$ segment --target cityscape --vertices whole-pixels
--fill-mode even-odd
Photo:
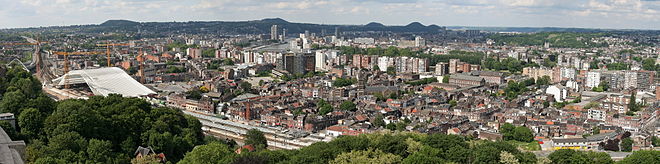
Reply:
[[[659,15],[655,15],[642,27],[639,22],[620,28],[616,25],[601,28],[562,26],[551,27],[521,26],[450,26],[419,22],[405,17],[386,18],[411,22],[400,25],[368,21],[362,24],[299,22],[277,17],[224,21],[134,21],[127,18],[103,20],[96,24],[38,25],[10,20],[6,25],[0,25],[0,152],[0,163],[184,163],[449,163],[525,163],[554,164],[583,163],[660,163],[660,32]],[[657,12],[660,8],[660,1],[648,1],[650,10]]]

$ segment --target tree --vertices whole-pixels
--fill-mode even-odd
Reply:
[[[496,163],[500,161],[500,152],[503,150],[498,150],[497,148],[493,147],[477,147],[474,151],[473,159],[473,163]]]
[[[604,150],[613,151],[619,151],[619,139],[615,139],[617,138],[613,139],[612,139],[605,142],[600,143],[599,146],[603,147]]]
[[[12,113],[16,115],[19,115],[19,109],[23,108],[23,107],[28,104],[25,103],[27,98],[21,91],[18,90],[14,91],[7,92],[3,95],[2,96],[2,100],[0,100],[0,112],[7,113]]]
[[[241,87],[239,88],[242,88],[245,93],[252,93],[252,85],[248,82],[242,81],[244,82],[241,82],[239,86]]]
[[[234,65],[234,61],[232,59],[226,58],[224,59],[223,60],[223,64],[226,65]]]
[[[551,84],[551,81],[549,76],[544,76],[542,77],[537,79],[536,82],[536,83],[538,86],[547,85]]]
[[[443,154],[445,155],[443,156],[447,158],[445,159],[456,163],[468,163],[470,162],[470,158],[473,154],[472,155],[472,150],[468,149],[466,145],[466,147],[460,146],[455,146],[445,150]]]
[[[380,69],[378,65],[374,65],[372,68],[372,70],[376,71],[380,71]]]
[[[333,111],[333,110],[332,106],[327,105],[325,106],[321,106],[319,109],[319,115],[325,115]]]
[[[338,78],[334,81],[333,82],[333,86],[340,87],[348,86],[354,84],[355,82],[355,80],[351,79],[342,78]]]
[[[500,160],[499,162],[503,164],[518,164],[520,163],[516,157],[512,154],[508,152],[504,151],[503,150],[500,154]]]
[[[331,104],[327,103],[325,100],[321,99],[317,105],[319,108],[319,113],[320,115],[324,115],[333,111],[334,110]]]
[[[568,149],[560,149],[562,150],[557,150],[551,153],[548,157],[553,163],[554,164],[565,164],[584,163],[588,163],[589,159],[585,157],[582,153],[574,150]]]
[[[196,147],[190,152],[186,153],[185,157],[178,163],[182,164],[200,164],[205,163],[203,164],[222,163],[230,163],[235,159],[236,155],[228,146],[219,142],[212,142],[205,145],[201,145]]]
[[[395,75],[396,73],[396,69],[397,68],[393,67],[389,66],[391,67],[387,67],[386,72],[387,74],[391,75]]]
[[[257,129],[252,129],[248,131],[246,135],[245,145],[253,145],[257,148],[263,149],[267,147],[267,140],[262,132]]]
[[[549,158],[545,157],[539,157],[537,160],[537,164],[551,164],[552,162]]]
[[[601,164],[613,164],[614,162],[609,154],[605,152],[597,152],[590,151],[586,152],[582,152],[588,159],[594,163]]]
[[[467,147],[467,143],[465,141],[463,137],[455,135],[437,134],[433,134],[428,136],[424,139],[422,141],[425,145],[442,150],[445,150],[456,146],[461,147]]]
[[[647,58],[642,61],[642,68],[645,70],[654,71],[658,70],[659,67],[660,69],[660,66],[656,65],[656,60],[651,58]]]
[[[19,134],[15,129],[8,121],[4,120],[0,120],[0,126],[7,134],[12,140],[16,140],[19,139]]]
[[[648,150],[639,150],[641,151],[636,151],[626,157],[622,160],[621,159],[620,163],[625,164],[646,164],[657,163],[657,161],[660,161],[660,151]]]
[[[518,141],[525,142],[532,142],[534,138],[534,136],[532,132],[529,128],[521,126],[515,128],[513,134],[513,138]]]
[[[406,151],[410,154],[412,154],[421,150],[424,145],[420,142],[412,138],[407,138],[405,142],[408,147]]]
[[[632,151],[633,142],[632,139],[628,138],[626,138],[622,140],[620,144],[621,150],[621,151],[628,152]]]
[[[636,112],[639,111],[639,107],[636,101],[636,92],[632,92],[630,97],[628,106],[628,110],[632,112]]]
[[[449,80],[450,76],[448,75],[444,75],[443,78],[442,83],[449,83]]]
[[[41,134],[42,134],[43,123],[45,119],[45,118],[38,109],[32,108],[27,108],[23,109],[19,117],[18,118],[18,124],[21,129],[21,134],[27,137],[27,138],[31,138],[36,139]]]
[[[383,119],[383,115],[381,114],[377,114],[375,118],[374,119],[373,125],[376,127],[381,127],[385,126],[385,123]]]
[[[112,161],[112,157],[115,155],[111,152],[112,150],[112,143],[109,141],[94,139],[90,139],[88,145],[86,152],[87,152],[88,156],[88,160],[94,161],[96,163],[111,163]]]
[[[357,104],[355,104],[351,101],[344,101],[340,106],[339,108],[344,111],[355,111],[357,110],[356,105]]]
[[[506,140],[510,140],[514,139],[513,134],[515,128],[517,128],[513,125],[509,123],[504,123],[506,124],[501,125],[499,129],[499,132],[503,135],[503,139]]]
[[[330,161],[331,164],[342,164],[365,163],[375,163],[390,164],[399,163],[403,160],[401,157],[390,153],[386,153],[378,149],[374,150],[372,149],[361,151],[357,151],[345,152],[338,155],[334,160]]]
[[[600,134],[600,127],[597,126],[592,129],[592,133],[593,135]]]
[[[414,153],[410,155],[402,161],[402,163],[407,164],[430,164],[444,163],[448,162],[444,160],[442,155],[442,151],[428,146],[423,146],[419,151]]]
[[[457,105],[457,101],[455,100],[451,100],[448,102],[450,105],[450,107],[455,107]]]

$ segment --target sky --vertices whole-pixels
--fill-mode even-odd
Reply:
[[[442,26],[487,26],[510,27],[565,27],[619,29],[651,29],[660,30],[660,0],[0,0],[0,28],[12,28],[91,24],[98,24],[111,19],[124,19],[142,22],[201,21],[232,21],[259,20],[265,18],[282,18],[291,22],[330,24],[366,24],[370,22],[378,22],[388,25],[404,25],[414,21],[427,25],[434,24]]]

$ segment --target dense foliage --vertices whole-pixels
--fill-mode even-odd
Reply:
[[[339,87],[343,87],[347,86],[352,85],[357,82],[357,79],[340,78],[337,78],[332,84],[334,85],[332,86]]]
[[[507,123],[505,123],[499,128],[500,132],[503,136],[504,141],[505,140],[514,140],[524,142],[532,142],[534,138],[534,134],[533,133],[529,128],[522,126],[517,127],[511,124]]]
[[[164,153],[169,161],[177,161],[182,158],[185,152],[189,151],[195,146],[203,143],[200,122],[189,116],[184,116],[180,111],[168,108],[153,108],[146,101],[136,98],[125,98],[119,95],[111,95],[107,97],[95,96],[91,97],[87,100],[66,100],[57,103],[41,92],[41,84],[33,76],[17,67],[8,70],[0,80],[0,92],[3,96],[0,102],[0,111],[14,113],[18,120],[18,131],[8,129],[10,134],[17,134],[11,138],[15,140],[22,139],[28,143],[26,160],[30,162],[43,163],[128,163],[138,146],[151,146],[155,151]]]
[[[267,147],[267,140],[262,132],[256,129],[252,129],[247,132],[245,142],[246,145],[252,145],[256,147],[256,148],[263,149]]]
[[[484,68],[492,70],[499,71],[506,70],[513,73],[522,72],[523,68],[526,67],[538,67],[538,65],[536,64],[528,64],[520,61],[520,60],[513,58],[506,58],[499,61],[497,59],[491,58],[486,58],[483,64]]]
[[[330,142],[319,142],[298,150],[263,150],[246,154],[237,155],[232,153],[226,154],[229,149],[217,144],[210,144],[203,147],[215,147],[219,153],[207,153],[210,151],[199,151],[195,150],[187,154],[185,161],[202,161],[206,158],[202,156],[221,157],[215,160],[221,163],[237,163],[240,159],[242,164],[248,161],[260,161],[264,163],[444,163],[448,162],[461,163],[499,163],[501,151],[512,154],[520,163],[534,163],[538,160],[534,154],[527,152],[522,152],[512,145],[505,142],[494,142],[468,139],[461,136],[454,135],[434,134],[429,135],[416,133],[376,133],[357,136],[342,136]]]
[[[606,65],[607,69],[610,70],[628,70],[629,68],[629,64],[623,63],[610,63]]]
[[[548,157],[552,162],[554,164],[573,164],[577,163],[588,164],[613,164],[614,162],[608,154],[604,152],[586,152],[578,151],[567,149],[558,150],[551,153]]]
[[[507,87],[504,89],[504,93],[506,97],[507,100],[512,100],[518,97],[518,95],[522,94],[529,90],[527,87],[530,86],[534,85],[535,83],[534,79],[530,79],[519,82],[511,81],[510,80],[507,84]]]

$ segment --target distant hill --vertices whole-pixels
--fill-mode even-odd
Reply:
[[[214,34],[231,35],[254,34],[269,34],[272,25],[278,25],[278,30],[287,29],[288,34],[302,33],[306,31],[319,33],[323,30],[328,31],[334,31],[336,27],[341,31],[384,31],[402,33],[436,33],[441,31],[442,27],[437,25],[425,25],[419,22],[413,22],[404,26],[389,26],[376,22],[371,22],[365,25],[333,25],[290,22],[280,18],[267,18],[262,20],[240,21],[201,21],[179,22],[138,22],[127,20],[109,20],[97,25],[85,25],[63,26],[36,28],[8,29],[3,31],[27,32],[34,31],[50,31],[56,33],[61,33],[65,31],[68,33],[115,33],[119,32],[130,33],[135,33],[139,32],[146,35],[168,36],[174,33],[201,34]],[[592,32],[615,31],[615,30],[572,28],[538,27],[476,27],[452,26],[447,29],[456,29],[460,30],[473,29],[485,31],[500,32]]]
[[[380,28],[382,28],[386,26],[382,24],[377,22],[372,22],[367,24],[366,23],[365,27]]]
[[[137,22],[126,20],[109,20],[101,24],[99,25],[101,26],[135,26],[140,24],[141,23]]]

